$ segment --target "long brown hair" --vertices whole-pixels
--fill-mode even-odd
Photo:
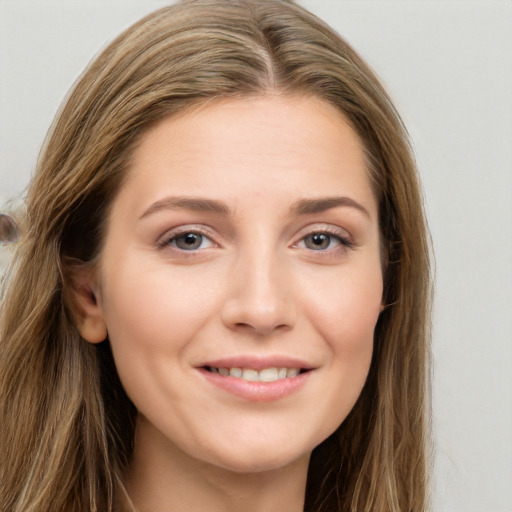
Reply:
[[[427,498],[429,410],[429,324],[431,292],[428,237],[419,182],[406,131],[388,96],[369,67],[339,35],[307,11],[288,0],[187,0],[153,13],[131,27],[99,55],[76,84],[52,126],[27,194],[23,238],[18,244],[14,265],[2,300],[1,325],[2,474],[0,498],[4,512],[113,511],[115,494],[123,491],[123,474],[130,458],[136,412],[117,378],[108,341],[96,346],[85,342],[78,333],[70,291],[69,262],[93,262],[101,247],[109,206],[122,183],[134,146],[149,125],[166,116],[220,98],[259,95],[272,91],[313,95],[341,109],[359,135],[367,156],[369,177],[378,202],[385,269],[384,308],[375,331],[374,354],[367,382],[355,407],[337,431],[312,452],[304,510],[348,512],[425,511]]]

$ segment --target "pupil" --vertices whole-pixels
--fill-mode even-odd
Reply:
[[[313,246],[317,249],[323,249],[327,247],[328,247],[330,240],[330,236],[325,234],[319,233],[318,234],[314,234],[310,236],[310,239]]]
[[[202,237],[203,236],[192,233],[188,233],[183,235],[176,240],[176,244],[183,249],[195,249],[201,245]]]

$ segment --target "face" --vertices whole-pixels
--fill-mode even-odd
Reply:
[[[375,325],[381,309],[382,284],[377,207],[368,179],[362,147],[353,129],[333,106],[312,97],[273,96],[221,101],[161,122],[144,135],[134,154],[128,177],[113,203],[99,265],[95,322],[85,322],[81,333],[90,341],[100,341],[98,323],[105,322],[119,375],[127,393],[139,411],[138,436],[164,450],[177,450],[187,458],[240,472],[278,468],[309,457],[310,452],[341,424],[357,400],[369,370]]]

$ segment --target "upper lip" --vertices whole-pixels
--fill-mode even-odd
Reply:
[[[315,366],[298,358],[287,356],[277,355],[273,356],[243,355],[210,360],[198,366],[201,367],[226,368],[251,368],[258,371],[267,368],[275,367],[278,368],[297,368],[307,370],[315,369]]]

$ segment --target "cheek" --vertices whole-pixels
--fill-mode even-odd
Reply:
[[[211,315],[213,299],[211,292],[200,292],[197,281],[170,271],[169,267],[159,268],[148,265],[133,264],[128,259],[121,264],[110,268],[103,292],[102,304],[115,363],[123,387],[139,411],[147,413],[161,409],[162,403],[180,401],[180,387],[179,376],[187,371],[183,354],[187,353],[194,337]],[[216,289],[208,285],[207,289]]]
[[[312,309],[312,316],[318,329],[329,342],[333,351],[339,351],[356,352],[361,349],[365,350],[368,344],[372,345],[374,331],[381,309],[383,286],[380,268],[375,265],[363,271],[353,270],[334,275],[325,281],[324,286],[311,296],[310,304]]]
[[[331,426],[336,428],[346,417],[357,400],[366,380],[372,359],[375,327],[379,317],[382,297],[382,277],[379,266],[375,270],[371,267],[367,272],[351,272],[344,276],[340,274],[325,284],[323,292],[311,297],[311,320],[328,347],[330,360],[328,364],[332,391],[326,400],[330,400],[330,408],[338,411]]]
[[[323,412],[319,437],[320,441],[332,434],[347,417],[359,397],[367,378],[372,358],[375,326],[379,318],[382,289],[380,273],[358,279],[356,272],[345,278],[340,275],[326,283],[322,293],[309,296],[309,319],[314,329],[320,336],[326,350],[326,363],[322,373],[322,393],[315,398],[315,407]]]
[[[170,341],[179,333],[179,338],[186,342],[188,335],[194,332],[208,316],[214,302],[213,291],[217,287],[198,276],[190,276],[183,272],[173,272],[170,267],[156,268],[127,263],[110,272],[104,294],[108,299],[102,303],[109,333],[148,347],[164,343],[168,346]]]
[[[138,388],[144,383],[152,394],[157,395],[158,387],[165,388],[170,386],[169,376],[179,374],[176,370],[184,370],[184,357],[196,334],[214,314],[218,284],[210,281],[206,275],[191,275],[184,269],[174,270],[169,266],[145,264],[140,258],[134,262],[128,257],[121,263],[110,265],[102,296],[102,304],[115,362],[121,380],[129,396],[135,403],[140,392]]]

